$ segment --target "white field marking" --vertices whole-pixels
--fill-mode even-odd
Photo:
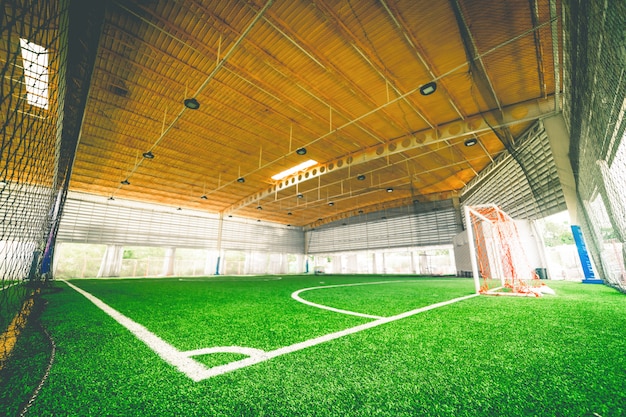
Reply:
[[[18,282],[15,282],[5,287],[0,288],[0,291],[7,289],[15,285],[19,284],[19,280]]]
[[[385,284],[389,283],[412,282],[404,280],[397,280],[395,281],[384,281],[363,283],[343,284],[323,286],[313,287],[298,290],[291,294],[292,298],[297,301],[310,306],[335,312],[345,314],[367,318],[376,319],[380,319],[384,317],[378,316],[355,312],[336,308],[315,303],[302,299],[299,294],[306,291],[321,289],[340,287],[359,286],[364,285]]]
[[[219,349],[212,352],[224,351],[236,347],[219,347],[182,352],[158,337],[144,327],[125,316],[96,297],[66,281],[61,280],[85,297],[123,326],[160,356],[164,361],[173,366],[186,375],[195,382],[201,381],[239,369],[260,363],[273,358],[294,352],[349,335],[437,308],[478,296],[478,294],[472,294],[423,307],[393,316],[381,318],[364,324],[308,340],[267,352],[258,349],[242,348],[237,353],[247,354],[252,353],[250,357],[222,365],[208,368],[188,356],[209,353],[214,349]]]
[[[416,309],[393,316],[383,318],[367,323],[340,331],[322,336],[264,353],[260,355],[247,358],[211,368],[202,374],[204,380],[216,376],[259,363],[282,355],[291,353],[333,340],[365,330],[412,316],[427,311],[478,296],[480,294],[471,294],[466,296],[456,298]]]
[[[94,304],[131,332],[136,337],[143,342],[155,352],[166,362],[173,366],[196,382],[206,378],[199,377],[208,370],[205,366],[181,353],[180,351],[157,336],[144,327],[109,306],[99,299],[87,292],[64,280],[63,281],[69,286],[84,296]]]

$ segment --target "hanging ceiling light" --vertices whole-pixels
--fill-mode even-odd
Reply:
[[[425,96],[427,96],[435,92],[437,88],[437,85],[435,81],[428,83],[420,87],[420,93]]]
[[[478,142],[479,141],[475,138],[469,138],[471,139],[467,139],[464,143],[464,145],[468,147],[476,145]]]
[[[154,154],[150,151],[148,151],[143,153],[143,157],[147,159],[154,159]]]
[[[335,203],[331,201],[331,202],[328,203],[328,205],[332,207],[332,205],[333,207]]]
[[[288,212],[287,215],[291,216],[292,214],[292,212]]]
[[[356,180],[362,181],[366,179],[366,176],[363,174],[358,175],[356,178],[358,179]]]
[[[239,177],[238,179],[237,177],[237,182],[241,183],[245,183],[245,178],[243,177]]]
[[[209,198],[205,195],[202,195],[200,198],[204,200],[207,200]]]
[[[184,104],[188,109],[195,110],[199,108],[200,106],[199,102],[194,98],[189,98],[184,100]]]
[[[262,206],[258,205],[260,206],[257,206],[257,210],[262,210]]]
[[[388,187],[386,190],[386,192],[390,193],[394,191],[395,190],[391,187]]]
[[[307,152],[306,148],[303,147],[298,149],[297,148],[296,153],[299,155],[305,155]]]
[[[297,198],[301,199],[305,197],[302,195],[304,194],[300,193],[298,195],[297,193]]]
[[[111,201],[115,200],[113,196],[111,196],[107,199],[110,201]]]
[[[121,181],[121,184],[126,185],[130,185],[130,181],[129,183],[128,179],[123,179],[125,180]]]

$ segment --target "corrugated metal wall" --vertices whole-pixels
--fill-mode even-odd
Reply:
[[[110,201],[103,201],[102,197],[96,197],[84,194],[71,193],[67,199],[57,238],[61,242],[69,242],[135,246],[162,246],[216,249],[217,245],[219,219],[217,215],[187,210],[178,211],[172,208],[120,200]],[[304,253],[303,231],[299,228],[263,223],[234,217],[223,219],[222,250],[251,250],[261,252]]]
[[[381,211],[353,218],[348,221],[332,223],[305,233],[309,254],[401,247],[427,246],[447,244],[451,244],[454,236],[461,231],[460,218],[451,200],[428,204],[417,204],[413,207],[400,210]]]
[[[513,218],[522,219],[539,219],[567,209],[563,193],[548,138],[542,123],[538,122],[517,140],[515,146],[517,159],[507,152],[500,155],[489,167],[484,170],[465,187],[461,194],[461,201],[462,205],[496,204]]]

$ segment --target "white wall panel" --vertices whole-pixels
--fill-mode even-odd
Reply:
[[[121,200],[111,201],[85,194],[70,193],[66,202],[57,237],[59,242],[69,242],[133,246],[161,246],[217,249],[219,220],[218,215],[196,211],[184,210],[179,211],[173,208]],[[237,218],[225,218],[223,221],[222,250],[250,250],[262,252],[295,253],[304,253],[303,233],[301,229]]]

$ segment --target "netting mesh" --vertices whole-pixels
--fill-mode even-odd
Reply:
[[[626,290],[626,196],[626,146],[624,141],[626,124],[625,118],[626,104],[626,4],[623,0],[610,0],[599,2],[591,2],[584,0],[573,0],[564,4],[565,42],[564,49],[569,52],[564,58],[564,89],[565,93],[564,114],[569,125],[572,140],[570,150],[579,196],[579,217],[586,220],[587,226],[579,219],[587,238],[597,272],[606,282]]]
[[[482,293],[490,294],[531,295],[540,295],[541,291],[535,291],[534,288],[541,286],[541,283],[530,265],[526,251],[515,221],[497,206],[489,204],[490,205],[466,206],[466,223],[468,227],[469,238],[473,244],[473,249],[470,255],[475,263],[474,277],[476,281],[480,278],[482,282],[478,290]]]
[[[0,13],[1,100],[0,109],[1,136],[0,163],[0,332],[0,369],[23,321],[16,314],[27,306],[33,288],[26,284],[41,279],[41,264],[46,255],[55,205],[62,118],[63,77],[59,28],[61,24],[61,2],[45,2],[34,0],[3,1]]]

